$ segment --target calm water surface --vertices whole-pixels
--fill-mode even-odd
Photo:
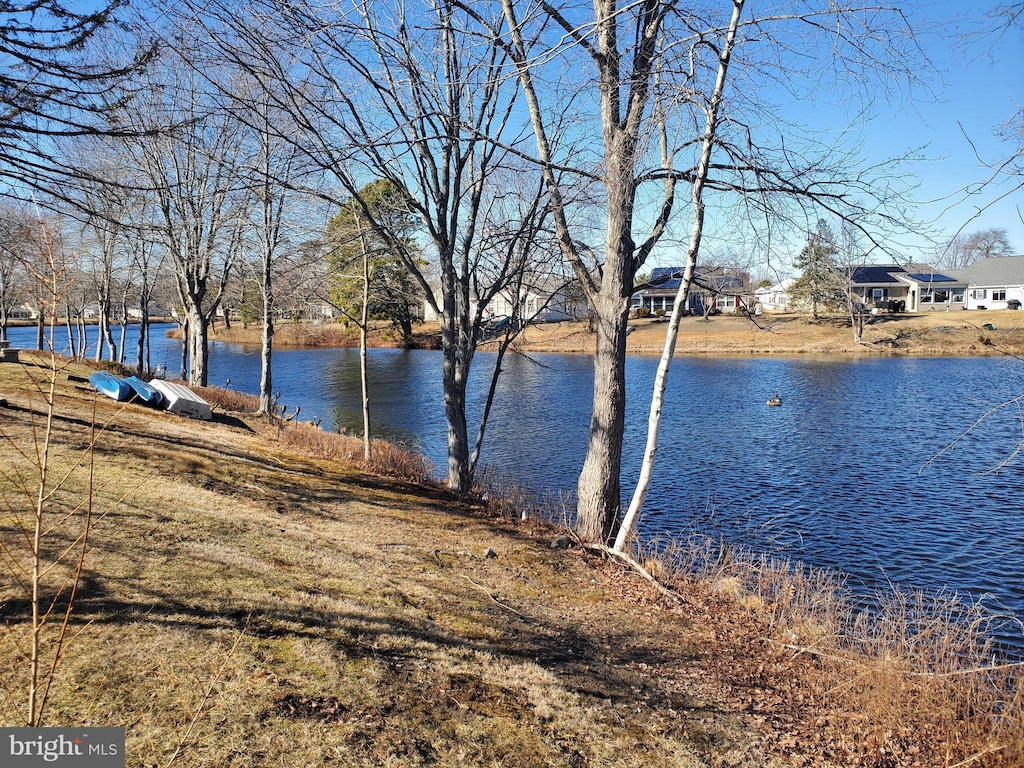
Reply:
[[[660,452],[642,526],[648,535],[679,534],[698,524],[813,565],[843,570],[855,590],[868,592],[891,581],[915,588],[964,592],[1024,619],[1024,463],[1014,453],[1022,439],[1021,417],[1015,406],[998,409],[964,436],[991,409],[1024,393],[1024,365],[999,359],[684,359],[673,363],[665,405]],[[539,355],[507,358],[482,460],[539,488],[573,489],[585,452],[591,402],[592,360],[586,356]],[[371,413],[377,433],[421,449],[441,471],[446,467],[446,440],[440,384],[440,356],[434,351],[370,350]],[[303,421],[321,419],[324,427],[360,431],[358,350],[276,350],[274,386],[287,406],[301,405]],[[623,484],[626,502],[636,478],[646,433],[647,410],[657,359],[632,357],[628,363],[629,409]],[[260,365],[259,350],[214,343],[211,350],[210,383],[257,393]],[[180,347],[156,328],[152,362],[177,371]],[[493,357],[480,353],[469,407],[476,421]],[[24,346],[34,343],[31,329],[11,329],[12,343]],[[775,391],[783,395],[783,407],[767,408],[764,402]]]

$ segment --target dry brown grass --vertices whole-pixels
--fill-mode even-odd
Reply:
[[[96,504],[114,508],[93,534],[70,650],[52,693],[49,724],[126,727],[129,765],[165,765],[180,747],[176,765],[507,766],[734,766],[951,766],[996,745],[971,766],[1019,765],[1019,701],[995,695],[1010,689],[997,671],[983,673],[971,689],[921,663],[934,654],[901,635],[842,619],[843,592],[811,573],[795,578],[781,565],[691,541],[662,575],[682,591],[673,602],[616,565],[578,548],[552,549],[558,529],[513,523],[515,505],[494,515],[487,501],[453,497],[439,488],[386,479],[348,462],[343,440],[305,427],[283,427],[219,410],[211,424],[105,401],[67,381],[56,424],[59,452],[79,451],[94,399],[101,419],[112,419],[97,452]],[[0,723],[16,724],[22,686],[13,636],[23,620],[16,602],[0,605]],[[23,394],[27,366],[4,364],[0,366],[0,427],[17,442],[27,437],[30,405]],[[876,651],[890,646],[916,649],[897,664]],[[699,562],[708,578],[681,578],[686,562]],[[936,630],[952,654],[964,642]]]
[[[279,424],[281,444],[310,456],[362,467],[376,474],[428,485],[432,482],[433,466],[425,456],[380,440],[373,440],[371,446],[371,459],[368,465],[363,461],[364,447],[362,437],[322,431],[319,427],[304,423]]]
[[[223,410],[246,414],[256,414],[260,408],[259,397],[227,388],[215,387],[193,387],[194,391],[211,405],[219,406]]]
[[[817,730],[808,730],[798,737],[852,766],[1016,766],[1024,764],[1024,665],[1009,661],[993,647],[989,626],[994,616],[980,605],[946,593],[931,595],[894,588],[880,593],[869,603],[852,598],[840,577],[782,559],[748,553],[697,534],[686,541],[659,545],[647,551],[646,562],[667,582],[685,590],[695,585],[730,597],[747,608],[766,639],[803,664],[791,695],[807,705]]]
[[[276,348],[346,347],[359,347],[359,334],[356,326],[339,322],[316,323],[302,321],[279,324],[275,327],[274,344]],[[239,344],[251,347],[260,347],[262,330],[258,325],[242,326],[236,323],[229,331],[220,326],[212,331],[211,338],[221,342]],[[375,347],[396,347],[401,345],[402,339],[400,332],[387,323],[374,323],[369,331],[368,343]],[[415,337],[413,345],[428,348],[436,347],[440,334],[437,329],[423,326]],[[172,331],[172,335],[180,337],[180,331]]]
[[[938,355],[979,355],[1020,354],[1024,349],[1024,311],[953,312],[927,312],[914,315],[877,315],[865,330],[864,344],[855,345],[848,318],[831,316],[816,320],[805,315],[789,314],[767,315],[753,319],[730,316],[717,316],[707,319],[694,317],[684,318],[680,326],[676,354],[681,355]],[[517,344],[524,350],[538,351],[593,353],[595,336],[587,331],[585,323],[554,323],[528,327]],[[668,321],[654,319],[632,319],[627,343],[630,354],[661,355]],[[984,323],[994,324],[995,331],[982,329]]]
[[[726,316],[683,318],[677,344],[677,355],[920,355],[924,356],[1024,354],[1024,311],[995,311],[924,312],[912,315],[877,314],[866,327],[863,344],[855,344],[848,317],[836,316],[817,319],[798,314],[774,314],[753,318]],[[515,348],[525,352],[594,353],[595,336],[584,322],[562,322],[529,326],[515,342]],[[359,345],[354,330],[338,323],[323,324],[291,323],[279,327],[274,343],[283,347],[346,347]],[[667,319],[631,319],[628,349],[631,354],[660,355],[664,345]],[[219,330],[214,337],[220,341],[258,347],[260,328],[235,326],[229,331]],[[440,342],[437,327],[423,323],[414,330],[414,347],[436,348]],[[398,334],[386,327],[375,328],[369,340],[370,346],[393,347],[401,343]],[[983,329],[983,324],[994,324],[995,330]]]

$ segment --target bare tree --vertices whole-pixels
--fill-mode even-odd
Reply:
[[[83,220],[83,230],[90,248],[89,271],[96,304],[98,331],[95,361],[103,358],[104,344],[108,349],[108,357],[111,361],[120,360],[119,351],[123,354],[123,347],[114,341],[111,323],[116,292],[126,290],[129,264],[125,254],[127,222],[136,212],[127,189],[109,172],[111,167],[109,163],[103,168],[94,166],[87,174],[74,179],[82,197],[78,202]],[[97,146],[91,159],[94,163],[99,157]],[[83,242],[83,257],[86,250]]]
[[[363,432],[364,461],[368,463],[372,460],[372,444],[370,398],[368,382],[368,355],[367,348],[371,290],[374,268],[379,265],[386,265],[391,255],[387,246],[370,242],[375,240],[373,229],[363,216],[363,206],[351,200],[329,223],[327,238],[332,247],[327,256],[334,287],[330,297],[332,305],[339,309],[349,321],[355,322],[359,330],[360,385]],[[404,195],[387,182],[374,182],[379,191],[363,191],[363,200],[372,206],[376,217],[383,219],[388,213],[379,209],[397,201],[400,209],[404,206]],[[354,302],[351,287],[358,283],[358,297]]]
[[[232,50],[221,50],[238,66],[253,72],[299,130],[291,137],[305,154],[336,181],[346,197],[357,202],[374,234],[401,258],[422,289],[430,309],[439,319],[442,341],[442,375],[448,436],[448,485],[461,493],[470,489],[472,477],[466,408],[466,390],[487,304],[511,279],[515,266],[502,261],[503,253],[483,246],[477,240],[493,173],[516,162],[522,153],[516,83],[508,78],[507,56],[471,29],[470,15],[450,0],[414,8],[401,3],[357,3],[348,11],[337,5],[254,0],[246,16],[233,4],[224,4],[215,23],[233,29]],[[386,180],[404,192],[406,212],[419,220],[437,281],[423,265],[419,247],[413,253],[360,196],[368,181]],[[211,4],[202,4],[204,14],[217,12]],[[303,71],[302,83],[294,80],[295,71]]]
[[[78,137],[110,133],[110,126],[106,123],[112,88],[139,69],[151,56],[151,49],[144,44],[138,46],[140,52],[123,58],[121,63],[110,65],[95,44],[106,32],[117,26],[117,15],[126,3],[116,0],[96,8],[86,9],[80,4],[56,0],[44,2],[3,3],[4,18],[0,37],[0,176],[21,186],[30,185],[52,194],[59,194],[59,183],[69,174],[75,175],[77,169],[54,160],[50,141],[57,137]]]
[[[26,282],[26,273],[23,265],[30,247],[31,221],[22,209],[14,205],[8,203],[0,207],[0,342],[6,342],[8,325],[11,314],[18,305],[24,302],[27,297]]]
[[[639,478],[630,504],[620,526],[613,547],[615,551],[622,552],[631,534],[648,492],[657,452],[663,398],[670,364],[673,357],[682,312],[693,277],[702,238],[705,206],[703,196],[709,177],[712,154],[715,145],[724,90],[743,7],[745,0],[733,0],[733,12],[718,54],[718,70],[713,91],[707,103],[704,133],[701,140],[702,149],[692,188],[694,219],[686,266],[677,294],[663,352],[656,375],[650,410],[648,436]]]
[[[133,272],[136,280],[135,293],[139,314],[139,323],[135,367],[137,375],[142,376],[152,372],[150,353],[151,346],[150,331],[150,320],[153,298],[163,266],[166,251],[153,239],[147,226],[138,228],[132,237],[128,237],[128,245]],[[146,206],[140,206],[140,210],[146,210]]]
[[[1011,251],[1006,229],[993,227],[969,233],[959,233],[951,239],[938,255],[936,266],[952,270],[966,268],[980,259],[1010,255]]]
[[[244,125],[222,107],[207,81],[218,74],[212,65],[200,69],[200,46],[186,43],[184,34],[168,34],[178,48],[164,48],[158,66],[150,66],[145,100],[141,96],[123,108],[117,117],[135,135],[124,143],[154,196],[154,229],[173,264],[183,316],[180,320],[186,337],[182,367],[192,385],[205,386],[208,378],[208,333],[245,234],[252,194],[244,170],[250,161]]]
[[[253,208],[253,227],[258,255],[254,265],[256,281],[261,298],[262,331],[261,344],[260,412],[270,417],[276,404],[273,397],[273,370],[272,365],[275,305],[274,278],[276,264],[288,244],[289,229],[284,215],[291,209],[296,195],[293,185],[298,175],[297,168],[299,153],[294,143],[282,138],[282,129],[289,123],[287,113],[283,113],[266,97],[266,90],[254,85],[234,89],[226,94],[232,97],[228,108],[251,129],[252,161],[248,173],[256,202]],[[226,322],[230,313],[229,309],[224,312]]]
[[[625,5],[612,0],[597,0],[592,7],[553,8],[549,3],[527,9],[511,0],[502,0],[509,31],[507,42],[522,81],[549,190],[559,240],[585,290],[597,320],[594,402],[588,450],[578,484],[578,532],[587,541],[607,543],[618,522],[625,409],[625,343],[630,295],[636,275],[672,222],[678,180],[704,190],[692,199],[695,232],[702,228],[704,206],[713,202],[768,238],[775,228],[811,218],[815,208],[851,220],[874,214],[876,223],[900,221],[899,199],[883,177],[854,169],[840,146],[820,144],[810,132],[789,124],[780,108],[766,98],[782,84],[811,96],[839,78],[869,99],[896,72],[913,83],[916,70],[905,61],[916,52],[911,29],[898,10],[822,1],[806,3],[795,9],[784,3],[764,3],[737,22],[745,7],[742,0],[682,4],[668,0]],[[563,193],[553,180],[554,171],[572,168],[578,178],[598,179],[604,189],[604,246],[599,263],[591,262],[569,222]],[[578,121],[601,129],[589,145],[559,146],[549,128],[549,116],[573,108],[584,112],[590,103],[598,106]],[[719,88],[723,57],[735,23],[735,41],[728,93]],[[571,83],[564,72],[586,73]],[[719,114],[708,135],[709,114]]]

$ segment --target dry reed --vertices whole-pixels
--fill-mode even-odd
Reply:
[[[561,526],[568,529],[572,527],[575,502],[571,492],[555,492],[548,490],[538,490],[509,475],[504,474],[496,467],[488,465],[477,470],[473,490],[486,505],[489,513],[495,516],[523,520],[532,519]]]
[[[212,405],[215,405],[226,411],[254,414],[258,412],[260,408],[259,397],[230,389],[218,387],[194,387],[194,392]]]
[[[949,593],[930,594],[891,587],[866,601],[853,596],[839,575],[776,557],[751,553],[712,537],[693,535],[683,541],[647,541],[639,558],[680,591],[695,583],[732,596],[752,614],[768,641],[793,658],[805,658],[799,682],[801,700],[816,701],[824,711],[817,722],[828,722],[818,737],[849,766],[1018,766],[1024,763],[1024,709],[1021,664],[1006,659],[995,647],[990,629],[995,617],[982,606]]]
[[[301,423],[281,424],[280,438],[281,444],[310,456],[362,467],[367,470],[386,477],[426,484],[432,483],[433,468],[429,460],[423,455],[381,440],[372,440],[372,457],[368,466],[363,461],[363,441],[360,437],[324,431],[311,424]]]

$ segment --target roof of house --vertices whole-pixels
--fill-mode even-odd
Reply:
[[[773,293],[787,292],[796,281],[795,277],[789,277],[776,284],[759,288],[754,291],[755,295],[763,295]]]
[[[906,271],[898,265],[890,264],[892,265],[867,265],[855,267],[851,273],[851,283],[858,284],[897,283],[900,282],[895,278],[893,273],[902,273]]]
[[[904,276],[923,283],[936,283],[945,282],[954,283],[959,282],[956,278],[940,273],[931,272],[929,273],[908,273]]]
[[[950,270],[949,274],[954,275],[961,281],[972,285],[989,286],[999,286],[1024,285],[1024,256],[1008,256],[987,258],[978,261],[964,269],[956,270]]]
[[[958,277],[951,277],[955,272],[941,273],[937,272],[928,264],[908,264],[906,267],[894,264],[886,265],[864,265],[853,268],[851,275],[851,283],[865,285],[872,284],[891,284],[904,282],[908,279],[921,283],[932,284],[942,282],[955,283],[964,281]]]
[[[696,267],[694,275],[694,282],[706,287],[716,290],[739,289],[744,286],[744,277],[738,274],[725,272],[720,268],[706,268]],[[682,281],[684,267],[660,267],[654,268],[648,281],[649,287],[643,292],[658,291],[656,292],[677,291]]]

